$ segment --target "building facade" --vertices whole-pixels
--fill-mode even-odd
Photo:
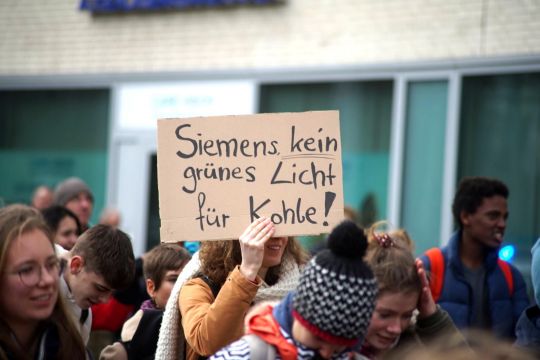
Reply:
[[[0,2],[0,164],[0,195],[6,203],[28,200],[32,189],[39,184],[53,185],[64,177],[78,175],[88,182],[96,194],[96,214],[107,205],[118,207],[123,215],[123,226],[132,236],[138,255],[158,240],[159,222],[156,177],[156,118],[336,109],[340,110],[345,203],[358,211],[362,222],[386,219],[393,225],[407,228],[417,243],[417,253],[445,242],[453,230],[451,203],[457,182],[465,175],[495,176],[506,182],[511,189],[509,222],[505,241],[516,246],[516,262],[526,272],[530,248],[540,233],[540,6],[540,1],[475,0],[471,1],[413,0],[376,1],[360,0],[287,0],[265,5],[198,6],[187,8],[103,13],[80,10],[78,1],[7,0]]]

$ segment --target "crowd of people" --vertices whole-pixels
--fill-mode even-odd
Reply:
[[[160,244],[138,258],[134,256],[129,236],[121,230],[119,212],[107,209],[96,226],[90,224],[94,202],[92,190],[80,178],[69,178],[52,188],[38,186],[29,205],[13,204],[0,209],[0,359],[265,359],[498,359],[535,359],[540,355],[540,238],[532,248],[531,275],[534,299],[529,299],[525,281],[516,266],[497,257],[507,225],[509,190],[502,181],[484,177],[462,178],[455,195],[452,208],[457,229],[444,247],[430,249],[419,258],[414,258],[414,242],[405,229],[395,229],[383,220],[363,229],[355,221],[345,220],[333,228],[326,238],[325,243],[310,254],[295,237],[274,236],[275,226],[269,218],[260,217],[246,227],[237,240],[205,241],[191,254],[181,242]]]

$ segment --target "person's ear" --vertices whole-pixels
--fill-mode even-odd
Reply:
[[[69,269],[71,274],[77,274],[81,272],[84,266],[84,258],[78,255],[76,255],[71,258],[69,262]]]
[[[153,280],[151,279],[146,279],[146,287],[148,295],[153,299],[155,296],[155,284]]]
[[[470,214],[464,211],[461,211],[460,215],[460,219],[463,226],[469,225],[470,222],[469,217],[470,219]]]

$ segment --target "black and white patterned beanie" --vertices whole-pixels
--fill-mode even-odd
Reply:
[[[293,317],[312,333],[326,341],[337,345],[352,346],[362,341],[370,322],[375,303],[377,292],[377,284],[371,269],[363,260],[367,245],[367,239],[363,230],[351,221],[344,221],[333,229],[328,238],[328,248],[318,253],[305,268],[299,282],[293,301]]]

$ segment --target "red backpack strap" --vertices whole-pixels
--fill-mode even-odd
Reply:
[[[432,248],[427,250],[425,254],[430,262],[431,275],[430,280],[430,288],[434,301],[437,302],[441,295],[444,281],[444,273],[445,269],[444,258],[443,254],[440,248]]]
[[[510,295],[512,298],[514,291],[514,286],[512,273],[510,265],[505,261],[499,258],[498,261],[498,265],[502,272],[504,276],[508,286]]]

